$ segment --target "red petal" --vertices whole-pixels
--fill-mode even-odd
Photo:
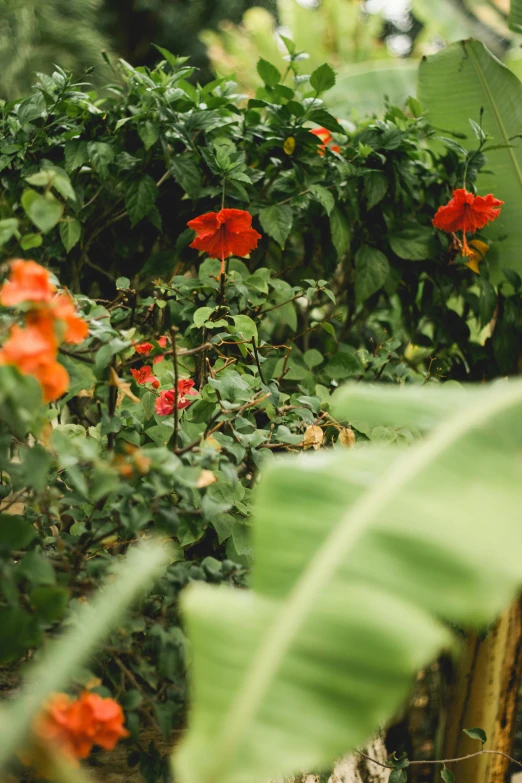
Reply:
[[[220,227],[220,222],[218,219],[218,213],[210,212],[199,216],[187,222],[188,227],[195,231],[199,238],[210,235],[218,231]]]

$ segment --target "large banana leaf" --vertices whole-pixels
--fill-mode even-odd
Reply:
[[[328,108],[338,116],[346,119],[353,116],[354,111],[361,116],[384,113],[386,100],[393,104],[402,106],[410,95],[414,95],[417,75],[418,61],[390,60],[381,60],[365,62],[344,66],[340,69],[335,86],[329,91],[326,97]]]
[[[257,498],[254,538],[255,561],[250,592],[197,584],[186,591],[183,601],[184,618],[193,644],[192,703],[188,734],[174,760],[180,783],[246,783],[269,780],[305,769],[323,768],[337,756],[361,745],[404,699],[415,670],[450,640],[444,620],[475,627],[490,622],[522,582],[522,536],[519,529],[522,498],[522,381],[488,387],[431,391],[375,389],[368,404],[368,389],[358,387],[341,392],[333,407],[336,417],[354,418],[376,414],[390,423],[426,427],[442,422],[423,440],[411,448],[367,446],[278,461],[263,478]]]
[[[484,106],[483,128],[493,139],[491,145],[508,145],[503,148],[487,152],[489,162],[479,177],[478,186],[480,194],[492,193],[505,202],[500,218],[483,232],[496,242],[487,259],[493,264],[494,277],[498,278],[501,265],[522,272],[522,221],[520,217],[522,205],[522,144],[520,139],[510,140],[522,131],[522,85],[516,76],[478,41],[470,40],[450,45],[447,49],[422,60],[419,72],[418,96],[435,128],[447,137],[452,133],[465,134],[464,146],[470,149],[477,147],[477,141],[470,126],[469,119],[479,122],[480,110]]]

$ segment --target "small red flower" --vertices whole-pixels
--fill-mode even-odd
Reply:
[[[251,227],[252,217],[247,211],[234,209],[223,209],[218,212],[212,212],[206,213],[189,221],[187,225],[196,232],[196,237],[189,247],[206,252],[211,258],[218,258],[222,260],[221,275],[225,274],[225,259],[231,255],[245,257],[257,246],[261,236],[256,230]]]
[[[335,152],[340,153],[340,149],[339,145],[331,144],[333,137],[331,132],[327,129],[323,127],[319,127],[310,130],[310,132],[320,138],[320,140],[323,142],[318,146],[317,151],[320,156],[324,156],[327,145],[331,150]]]
[[[463,254],[469,256],[474,255],[467,243],[466,232],[475,232],[496,219],[500,214],[500,208],[505,202],[495,198],[491,193],[484,196],[476,196],[462,188],[453,190],[453,197],[446,205],[439,207],[432,221],[435,227],[448,233],[463,232]]]
[[[161,392],[155,403],[155,410],[158,415],[163,416],[172,415],[176,406],[175,397],[175,389],[165,391]],[[194,388],[194,381],[190,379],[181,379],[178,383],[178,395],[177,406],[178,410],[182,410],[190,405],[191,401],[187,399],[187,396],[194,396],[198,393]]]
[[[135,369],[131,369],[131,373],[138,384],[143,385],[150,382],[155,389],[159,388],[160,384],[159,380],[154,376],[152,371],[152,367],[148,366],[142,366],[141,368]]]
[[[143,342],[135,345],[135,349],[138,354],[143,355],[147,355],[154,349],[154,345],[149,342]],[[167,343],[167,337],[162,335],[157,342],[161,347],[165,348]],[[153,363],[159,363],[163,361],[164,357],[160,355],[153,358]]]

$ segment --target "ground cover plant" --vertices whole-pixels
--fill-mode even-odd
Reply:
[[[33,95],[2,105],[0,236],[3,258],[0,367],[1,473],[0,556],[1,560],[0,649],[11,689],[18,687],[22,663],[41,656],[92,600],[103,579],[110,592],[113,567],[155,537],[164,547],[136,590],[141,598],[126,617],[105,619],[96,656],[78,662],[68,646],[68,672],[51,687],[70,694],[48,704],[36,738],[58,733],[73,756],[84,757],[94,744],[109,748],[122,738],[129,762],[148,782],[169,778],[168,754],[159,752],[159,741],[185,725],[192,650],[179,609],[178,594],[188,583],[205,582],[238,588],[237,601],[250,595],[252,552],[252,496],[261,477],[286,452],[319,451],[366,453],[363,444],[389,446],[390,454],[421,439],[425,425],[414,415],[387,421],[373,408],[361,413],[334,403],[333,392],[346,381],[429,387],[445,381],[484,381],[516,372],[520,358],[521,279],[512,265],[503,266],[501,228],[490,241],[487,225],[506,227],[503,192],[477,189],[490,147],[506,144],[486,134],[487,108],[475,107],[469,120],[470,147],[432,128],[416,100],[357,126],[340,122],[325,109],[323,97],[336,78],[328,64],[307,75],[300,54],[289,40],[286,74],[262,60],[256,66],[265,86],[246,102],[224,78],[201,87],[188,82],[191,65],[167,52],[156,70],[113,64],[123,77],[99,95],[61,69],[40,77]],[[61,762],[34,754],[13,760],[16,741],[5,742],[14,778],[31,762],[37,775]],[[27,699],[20,710],[26,731],[41,705]],[[309,761],[297,755],[280,770],[293,772]],[[322,750],[309,763],[324,762]]]

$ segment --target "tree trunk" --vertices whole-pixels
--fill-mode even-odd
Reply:
[[[463,729],[479,727],[485,731],[488,739],[486,748],[511,754],[514,737],[518,693],[522,671],[522,599],[518,599],[502,615],[485,638],[472,633],[467,634],[463,654],[458,664],[448,705],[443,752],[443,758],[459,757],[480,750],[480,743],[463,733]],[[510,763],[504,757],[488,754],[459,763],[458,769],[462,768],[463,779],[479,783],[506,783]],[[448,765],[455,773],[457,765]]]
[[[366,759],[358,754],[354,753],[344,757],[335,763],[332,773],[328,778],[328,783],[387,783],[390,771]],[[384,731],[378,735],[361,751],[381,763],[385,763],[387,759],[387,753],[384,740]],[[283,783],[321,783],[327,776],[306,773],[288,780]]]
[[[372,762],[357,754],[352,754],[337,762],[329,779],[328,783],[387,783],[389,777],[390,771]],[[367,755],[383,763],[387,760],[387,754],[383,734],[380,734],[362,751]]]

